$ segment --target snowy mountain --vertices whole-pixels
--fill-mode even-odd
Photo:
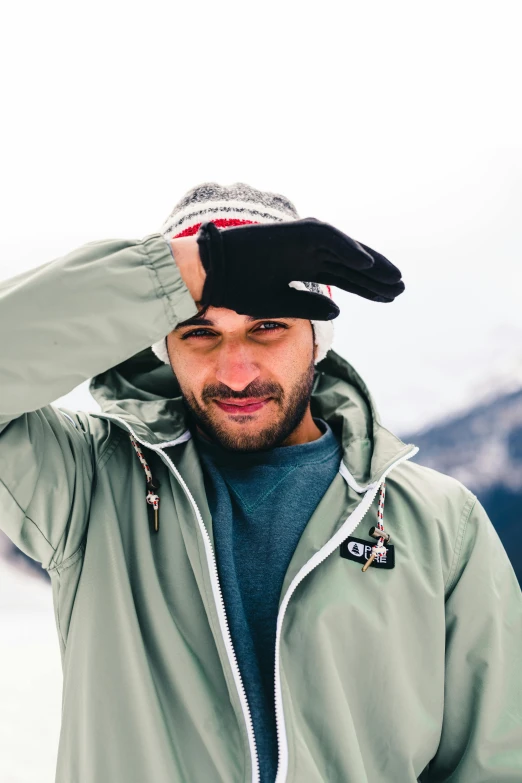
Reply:
[[[522,390],[516,378],[510,377],[502,389],[497,385],[482,396],[482,401],[470,409],[420,431],[401,435],[405,441],[413,443],[419,447],[419,452],[414,459],[419,463],[455,477],[475,493],[486,509],[507,551],[519,580],[522,585],[522,550],[516,544],[522,530]],[[515,390],[508,390],[510,385],[515,386]]]

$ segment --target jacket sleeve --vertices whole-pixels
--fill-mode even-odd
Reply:
[[[454,565],[449,578],[446,606],[446,667],[444,716],[440,745],[425,777],[420,778],[425,783],[520,783],[522,777],[522,593],[506,552],[481,503],[471,493],[458,535]]]
[[[179,273],[167,241],[161,234],[151,234],[140,240],[115,239],[91,242],[64,256],[0,283],[0,528],[25,553],[49,569],[73,556],[81,545],[85,534],[97,457],[103,456],[93,442],[102,439],[100,428],[108,424],[85,413],[66,413],[50,404],[87,379],[118,364],[164,337],[181,322],[198,311]]]

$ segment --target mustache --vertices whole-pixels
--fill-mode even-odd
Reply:
[[[268,381],[260,381],[256,379],[246,386],[243,390],[239,391],[233,390],[224,384],[210,384],[204,387],[202,394],[202,400],[207,403],[213,399],[236,399],[273,397],[279,401],[283,399],[284,393],[283,387],[274,382]]]

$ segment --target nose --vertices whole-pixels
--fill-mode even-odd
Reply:
[[[260,375],[260,370],[255,362],[251,351],[246,347],[237,342],[222,346],[220,353],[216,370],[216,379],[230,388],[235,391],[241,391],[256,378]]]

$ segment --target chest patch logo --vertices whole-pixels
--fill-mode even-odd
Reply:
[[[359,563],[363,566],[372,553],[373,542],[368,541],[354,537],[349,537],[340,545],[340,555],[345,558]],[[374,568],[391,569],[395,567],[394,545],[387,544],[387,551],[386,555],[376,556],[370,566]]]

